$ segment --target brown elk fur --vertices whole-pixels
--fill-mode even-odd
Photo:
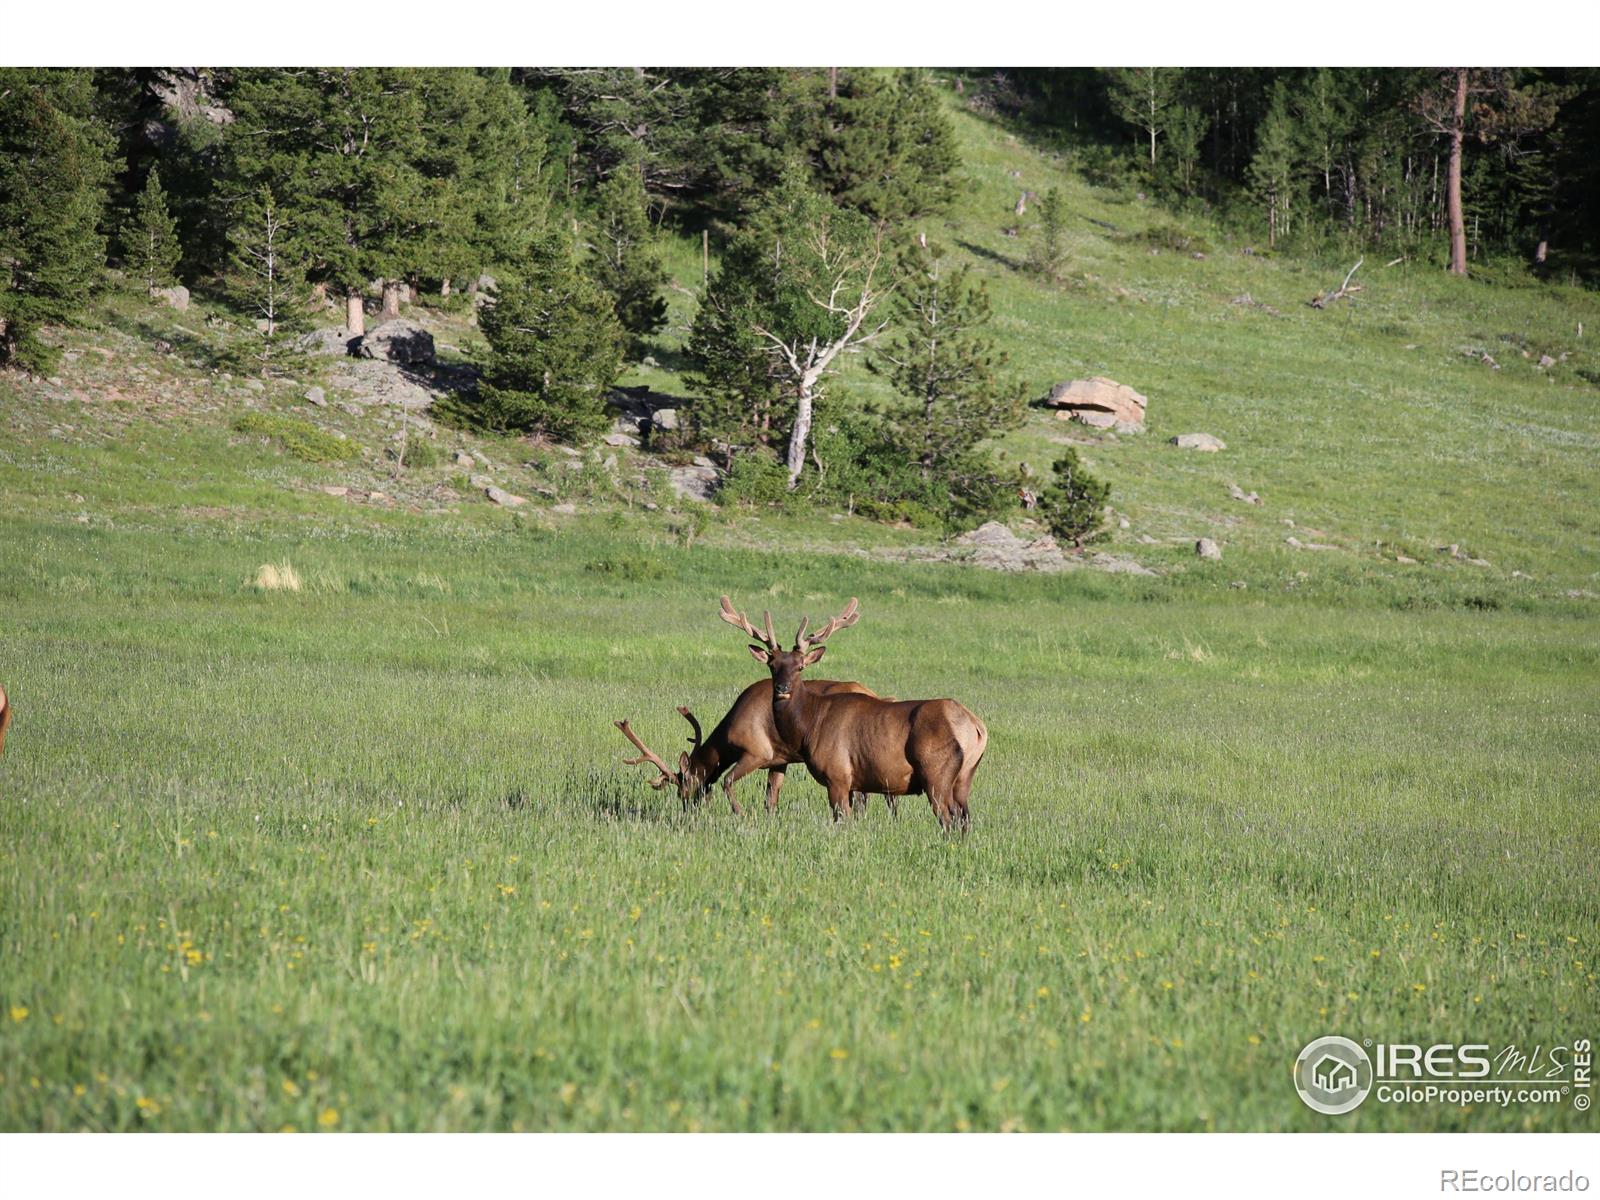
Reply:
[[[642,753],[639,758],[623,760],[631,765],[648,761],[662,773],[652,784],[659,788],[673,785],[686,806],[706,793],[720,779],[732,812],[743,814],[734,790],[737,783],[752,772],[768,769],[767,811],[775,811],[787,766],[800,758],[780,737],[774,725],[771,678],[747,686],[709,736],[701,739],[699,723],[686,707],[678,710],[694,727],[693,750],[680,754],[676,771],[646,747],[622,721],[615,723]],[[825,693],[876,695],[859,682],[815,680],[809,685]]]
[[[12,709],[9,703],[8,698],[3,688],[0,688],[0,753],[3,753],[6,730],[12,718]]]
[[[943,828],[969,828],[969,796],[973,777],[987,747],[988,730],[976,715],[952,699],[897,701],[856,694],[826,693],[801,676],[805,668],[821,660],[826,650],[820,643],[838,629],[856,623],[857,603],[853,598],[842,614],[808,637],[803,621],[791,651],[780,648],[767,615],[764,630],[758,630],[723,597],[722,618],[762,642],[749,650],[771,670],[774,724],[780,738],[796,751],[812,775],[827,788],[830,806],[837,821],[848,812],[852,793],[925,794]]]

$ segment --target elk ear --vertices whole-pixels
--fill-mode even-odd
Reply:
[[[679,763],[679,767],[680,775],[687,775],[689,764],[689,754],[686,752],[680,752]]]
[[[804,660],[804,665],[812,665],[819,661],[823,658],[826,648],[819,646],[808,653]]]
[[[770,659],[769,652],[763,647],[757,645],[751,644],[748,648],[756,660],[764,665],[769,663]]]

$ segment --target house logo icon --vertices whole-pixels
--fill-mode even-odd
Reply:
[[[1338,1115],[1352,1111],[1364,1101],[1373,1086],[1373,1068],[1367,1052],[1357,1043],[1342,1036],[1325,1036],[1312,1041],[1301,1051],[1294,1064],[1293,1077],[1296,1090],[1306,1105],[1315,1111],[1329,1115]]]

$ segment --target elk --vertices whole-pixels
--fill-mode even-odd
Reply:
[[[816,631],[808,634],[809,618],[803,618],[791,649],[784,651],[774,633],[770,613],[764,613],[764,629],[759,630],[723,596],[720,617],[759,643],[748,646],[753,656],[771,670],[772,708],[775,730],[826,789],[835,821],[843,820],[853,793],[925,794],[943,829],[970,827],[968,799],[973,777],[987,747],[988,732],[977,715],[952,699],[897,701],[856,693],[827,693],[803,678],[803,671],[823,658],[826,638],[859,620],[858,601],[853,597],[842,612]]]
[[[3,753],[6,729],[12,719],[12,709],[9,703],[8,698],[3,688],[0,688],[0,753]]]
[[[685,807],[705,794],[720,779],[734,815],[743,815],[733,789],[740,779],[763,768],[768,770],[766,810],[774,813],[787,766],[799,759],[774,728],[771,679],[762,679],[746,688],[707,739],[703,737],[699,721],[686,706],[677,710],[692,726],[692,751],[680,753],[677,770],[673,770],[663,758],[648,748],[624,720],[613,723],[640,752],[639,757],[622,760],[630,766],[648,762],[661,773],[651,783],[657,789],[674,786]],[[850,681],[815,680],[808,685],[826,694],[851,693],[874,696],[863,684]]]

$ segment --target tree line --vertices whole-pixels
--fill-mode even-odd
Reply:
[[[1571,274],[1591,279],[1600,260],[1600,70],[1462,68],[1432,69],[1129,68],[1023,70],[985,81],[995,107],[1075,144],[1086,167],[1104,182],[1147,187],[1171,201],[1208,210],[1235,228],[1264,235],[1268,246],[1315,249],[1337,245],[1423,256],[1436,253],[1454,273],[1466,273],[1470,260],[1506,255],[1550,271],[1559,257]]]
[[[364,332],[370,292],[383,320],[423,293],[446,305],[475,293],[488,350],[475,400],[477,418],[496,428],[571,439],[607,425],[606,395],[627,357],[640,355],[667,320],[664,230],[716,240],[684,351],[693,398],[664,448],[719,454],[729,472],[727,495],[778,500],[804,495],[880,516],[959,522],[1000,510],[1027,484],[981,447],[1022,418],[1022,393],[987,334],[988,296],[923,230],[954,199],[961,156],[932,73],[914,69],[0,69],[0,363],[43,372],[53,356],[39,329],[73,320],[111,265],[150,294],[181,281],[205,289],[249,320],[252,360],[263,371],[283,370],[318,311],[333,307],[352,336]],[[1287,248],[1338,239],[1406,248],[1447,247],[1452,270],[1483,249],[1523,244],[1537,262],[1575,261],[1594,250],[1595,72],[1126,69],[943,74],[973,104],[1068,141],[1080,168],[1104,185],[1149,188]],[[848,403],[827,380],[858,354],[898,397],[879,411]],[[1064,206],[1054,192],[1040,200],[1042,236],[1028,264],[1046,282],[1059,277]]]

